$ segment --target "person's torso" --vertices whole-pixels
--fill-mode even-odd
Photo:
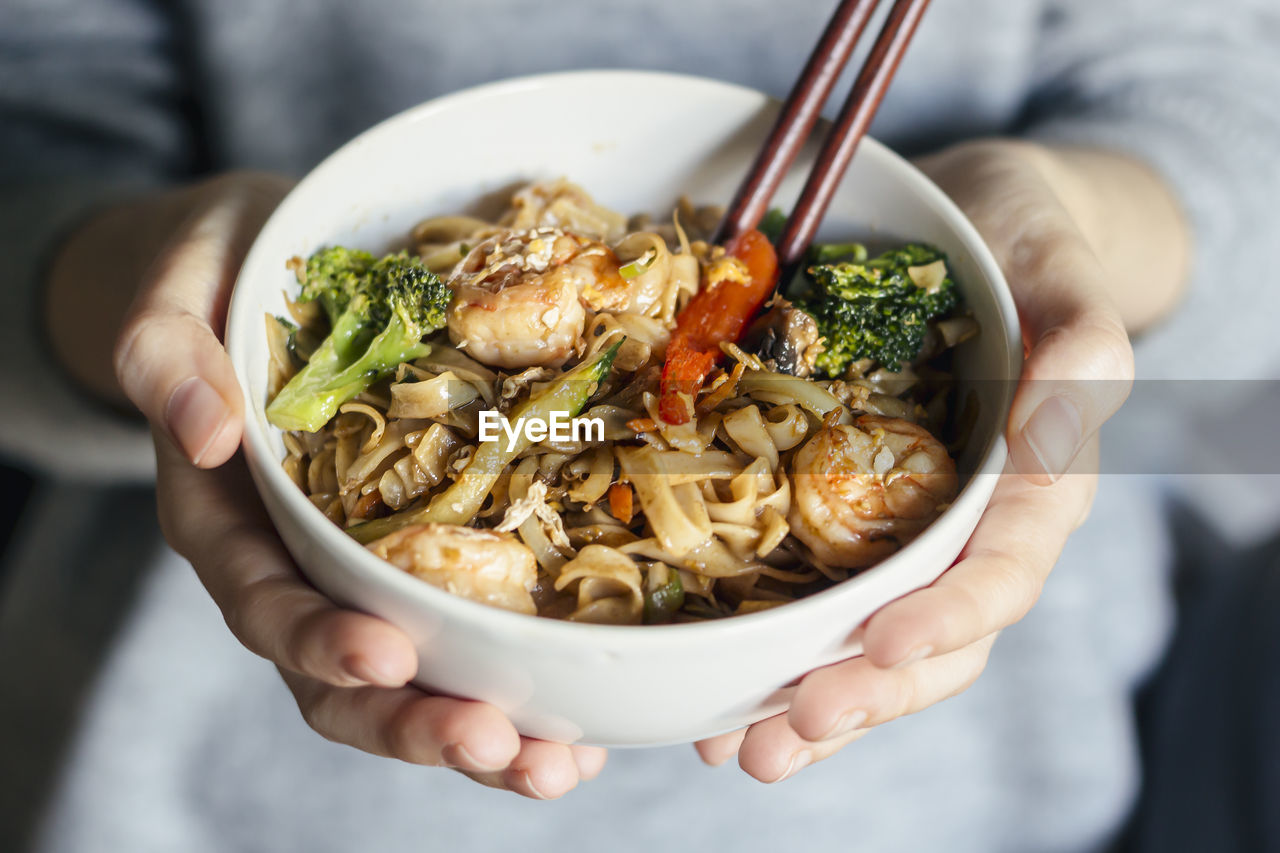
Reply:
[[[179,18],[180,44],[200,118],[199,136],[211,168],[246,167],[301,173],[359,131],[416,103],[469,86],[513,76],[580,68],[639,68],[710,76],[784,97],[836,4],[831,0],[699,2],[688,0],[650,0],[646,2],[567,0],[551,5],[520,0],[469,0],[466,4],[407,0],[371,0],[357,4],[338,0],[184,0]],[[907,154],[959,138],[1007,131],[1023,106],[1035,56],[1042,4],[973,0],[964,4],[937,3],[927,12],[872,133]],[[875,17],[868,28],[862,49],[832,99],[834,111],[883,16]],[[637,103],[638,115],[652,107]]]

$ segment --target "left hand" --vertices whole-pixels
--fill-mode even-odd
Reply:
[[[419,668],[414,644],[400,629],[374,616],[339,607],[311,586],[291,559],[257,495],[239,448],[244,418],[241,390],[220,338],[231,286],[255,235],[291,183],[271,175],[231,173],[105,211],[73,235],[62,248],[54,280],[68,298],[80,287],[107,287],[117,298],[141,287],[120,334],[115,363],[120,388],[151,421],[157,452],[157,502],[162,530],[174,549],[188,559],[239,642],[277,666],[305,721],[324,737],[368,752],[422,765],[450,767],[483,784],[537,799],[555,798],[602,771],[605,750],[522,738],[507,716],[491,704],[429,694],[408,683]],[[115,278],[73,275],[96,264]],[[64,329],[63,340],[72,346],[77,340]]]
[[[704,761],[717,766],[737,754],[742,769],[763,782],[779,781],[836,752],[877,725],[922,709],[965,690],[982,673],[997,633],[1029,612],[1071,532],[1086,519],[1096,488],[1097,430],[1123,403],[1133,379],[1132,350],[1104,268],[1086,235],[1098,224],[1080,222],[1077,185],[1064,186],[1062,166],[1047,149],[1024,143],[992,141],[965,144],[933,156],[918,164],[960,204],[991,247],[1007,276],[1019,313],[1028,353],[1006,430],[1011,457],[993,498],[958,560],[935,583],[884,606],[862,626],[864,655],[810,672],[799,683],[787,713],[696,745]]]

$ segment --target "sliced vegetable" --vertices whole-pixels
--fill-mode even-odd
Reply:
[[[653,563],[647,572],[644,596],[644,624],[657,624],[670,622],[673,616],[684,604],[684,592],[679,573],[663,563]]]
[[[633,491],[629,485],[622,483],[615,483],[610,486],[608,495],[611,514],[625,525],[630,523],[634,515]]]
[[[649,270],[656,259],[657,255],[655,250],[649,249],[640,257],[619,267],[619,273],[624,280],[631,280],[638,277]]]
[[[760,231],[752,230],[737,237],[726,246],[727,255],[740,261],[746,270],[745,282],[728,279],[717,282],[706,282],[677,318],[677,327],[669,344],[661,381],[659,416],[668,423],[677,425],[689,422],[692,399],[720,355],[720,342],[734,342],[773,290],[777,275],[777,258],[773,246]]]

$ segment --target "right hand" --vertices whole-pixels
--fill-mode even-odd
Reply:
[[[167,219],[173,233],[142,279],[140,290],[124,322],[115,349],[116,376],[124,392],[149,420],[155,440],[158,471],[157,493],[161,528],[172,547],[189,560],[241,644],[276,664],[307,722],[324,737],[369,752],[419,764],[452,767],[485,784],[539,799],[558,797],[603,769],[605,750],[522,738],[500,710],[486,703],[430,695],[407,683],[417,672],[416,652],[407,635],[377,617],[337,607],[304,580],[279,539],[257,495],[239,450],[244,415],[240,390],[221,338],[230,291],[252,239],[289,188],[289,181],[266,175],[232,174],[177,192],[186,220]],[[171,212],[175,195],[156,201]]]
[[[919,711],[967,689],[983,672],[998,632],[1021,619],[1034,604],[1069,537],[1088,515],[1097,485],[1097,431],[1124,401],[1133,378],[1132,353],[1121,313],[1108,287],[1113,281],[1085,235],[1081,217],[1069,210],[1058,174],[1045,164],[1058,164],[1056,151],[1027,143],[985,139],[944,150],[919,164],[970,216],[1005,271],[1028,346],[1006,429],[1010,459],[989,503],[956,563],[933,583],[885,605],[862,626],[863,655],[813,671],[802,678],[786,713],[697,744],[707,763],[720,764],[736,754],[742,769],[761,781],[775,782],[834,754],[876,726]],[[1100,151],[1089,162],[1109,167],[1105,174],[1133,177],[1137,164],[1117,164]],[[1150,305],[1132,301],[1140,315],[1155,316],[1165,306],[1149,292]],[[1158,196],[1148,204],[1154,215],[1143,223],[1150,228],[1164,199]],[[1134,188],[1161,190],[1139,181]]]

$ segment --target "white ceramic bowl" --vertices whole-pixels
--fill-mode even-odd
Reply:
[[[706,623],[639,627],[593,626],[520,615],[457,598],[379,560],[325,519],[284,474],[282,437],[264,418],[267,352],[262,315],[285,313],[282,292],[295,286],[284,261],[332,243],[381,251],[403,241],[412,224],[427,215],[462,210],[487,192],[529,179],[568,176],[613,210],[663,212],[683,193],[702,203],[727,203],[772,121],[778,104],[760,93],[721,82],[668,74],[591,71],[524,78],[475,88],[412,108],[364,133],[332,155],[297,185],[261,231],[241,271],[229,310],[228,347],[246,398],[245,452],[260,494],[287,547],[308,578],[334,601],[384,617],[411,635],[421,660],[416,682],[429,690],[489,701],[507,713],[523,734],[552,740],[622,746],[683,742],[731,730],[785,710],[788,683],[807,671],[859,652],[851,633],[880,606],[936,579],[957,556],[990,498],[1006,454],[1001,432],[1020,359],[1020,339],[1011,298],[997,265],[970,223],[936,187],[905,161],[870,138],[864,141],[826,219],[820,239],[884,235],[925,240],[941,246],[983,332],[959,352],[958,373],[982,400],[976,438],[960,468],[971,473],[955,503],[911,545],[870,570],[817,595],[765,612]],[[814,152],[804,153],[776,201],[789,209]]]

